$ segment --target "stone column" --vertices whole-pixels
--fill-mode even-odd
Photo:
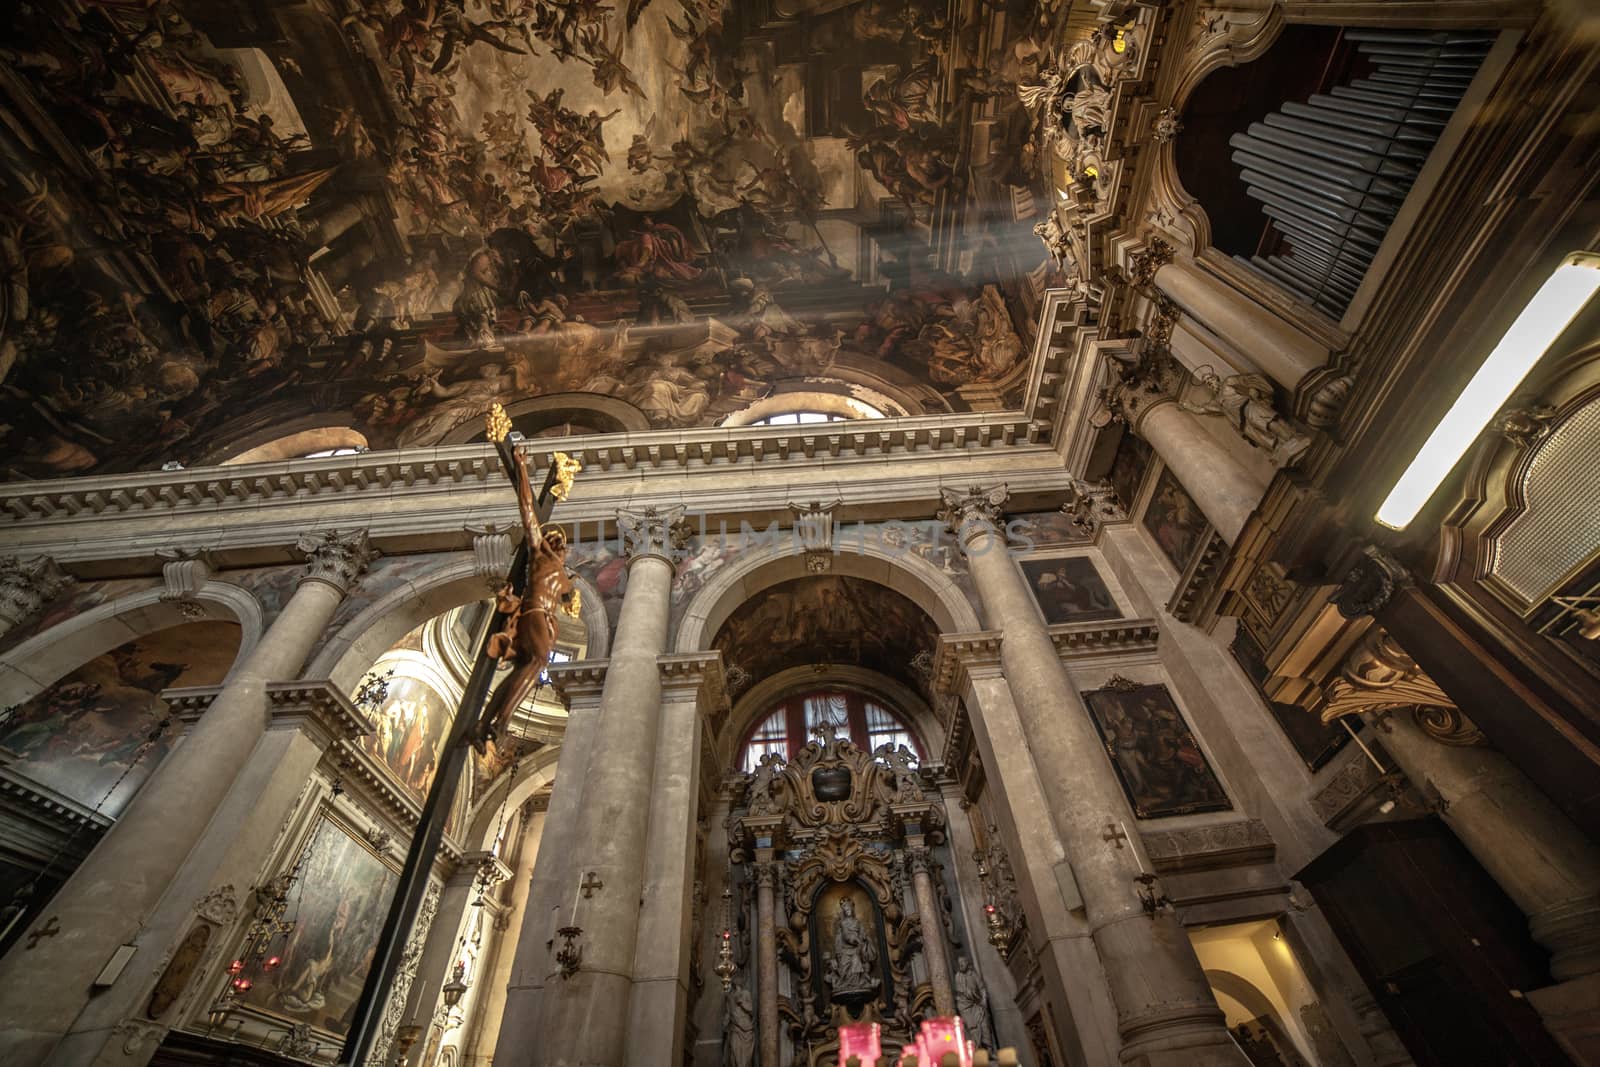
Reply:
[[[1225,1029],[1223,1017],[1184,930],[1168,908],[1147,915],[1136,891],[1135,841],[1119,848],[1118,829],[1137,824],[1086,709],[1061,664],[1025,581],[1006,548],[999,513],[1008,493],[1002,488],[965,494],[946,489],[942,517],[957,533],[988,621],[1001,631],[1001,663],[1070,867],[1072,887],[1079,896],[1117,1008],[1122,1062],[1147,1067],[1237,1067],[1245,1060]]]
[[[338,606],[373,555],[364,530],[342,536],[332,531],[302,538],[299,548],[309,555],[308,570],[274,622],[197,723],[158,768],[122,816],[32,926],[57,932],[39,940],[37,949],[13,951],[0,961],[0,1062],[26,1064],[43,1063],[71,1028],[89,997],[92,983],[119,944],[131,943],[179,873],[248,763],[268,724],[268,682],[296,677]],[[156,960],[138,955],[124,970],[124,978],[155,968]],[[80,1055],[59,1062],[84,1063]]]
[[[942,913],[932,879],[931,856],[918,834],[915,845],[908,842],[907,854],[922,931],[923,955],[928,967],[936,1013],[941,1016],[955,1015],[955,1004],[951,982],[951,973],[945,951],[944,932]]]
[[[1306,376],[1326,364],[1328,353],[1323,347],[1255,299],[1240,292],[1222,278],[1206,270],[1187,255],[1178,254],[1154,272],[1154,284],[1224,341],[1229,342],[1266,374],[1292,394]]]
[[[51,557],[40,555],[25,560],[14,556],[0,557],[0,637],[30,622],[74,580],[62,573]]]
[[[630,559],[627,585],[610,656],[593,742],[594,750],[572,849],[580,869],[592,873],[600,884],[589,897],[577,899],[576,915],[582,958],[576,972],[547,987],[542,1011],[545,1024],[534,1062],[553,1065],[618,1064],[624,1062],[639,920],[661,704],[661,685],[657,658],[665,651],[669,626],[670,593],[675,571],[672,555],[683,542],[680,508],[619,513],[618,524]],[[566,892],[578,894],[576,881]]]
[[[1120,393],[1119,408],[1130,429],[1148,442],[1178,479],[1219,534],[1230,544],[1235,540],[1266,490],[1266,485],[1215,440],[1194,415],[1178,406],[1173,391],[1148,384],[1125,386]]]
[[[638,942],[634,959],[627,1062],[632,1067],[679,1067],[683,1062],[685,1028],[690,1008],[691,919],[694,902],[698,807],[701,775],[702,710],[724,702],[719,653],[692,653],[661,656],[659,663],[662,680],[662,706],[656,754]]]
[[[761,1067],[780,1067],[780,1028],[778,1008],[778,965],[776,943],[776,886],[778,875],[778,864],[771,849],[758,849],[756,862],[752,866],[757,888],[757,905],[756,912],[758,1061]]]
[[[511,965],[504,1006],[495,1047],[515,1062],[538,1044],[543,1000],[548,984],[561,981],[554,957],[556,932],[570,916],[582,858],[576,855],[574,845],[607,665],[602,661],[551,665],[548,676],[568,709],[568,720],[556,767],[556,775]]]
[[[532,875],[546,817],[545,807],[534,808],[535,801],[544,804],[546,798],[536,797],[525,803],[519,816],[518,841],[512,863],[513,873],[503,893],[503,909],[495,918],[495,929],[499,935],[493,947],[471,1033],[471,1042],[464,1053],[467,1064],[491,1061],[504,1017],[508,989],[529,899]]]
[[[421,1027],[422,1035],[403,1062],[417,1065],[429,1042],[432,1027],[438,1025],[449,1031],[462,1023],[459,1013],[453,1018],[440,1017],[443,986],[453,978],[459,947],[473,917],[481,881],[488,882],[485,891],[510,875],[509,869],[491,851],[466,852],[455,870],[444,883],[436,913],[427,933],[402,1018],[411,1024]]]
[[[1442,802],[1439,814],[1494,879],[1527,916],[1533,938],[1551,952],[1551,976],[1562,981],[1600,973],[1600,850],[1574,827],[1555,805],[1500,753],[1486,746],[1454,709],[1428,708],[1411,712],[1397,710],[1380,721],[1384,747],[1415,786]]]

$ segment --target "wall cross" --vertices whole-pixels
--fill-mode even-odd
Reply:
[[[1117,850],[1122,850],[1124,841],[1128,840],[1126,834],[1119,828],[1108,822],[1102,835],[1102,840],[1108,842],[1114,843]]]
[[[604,884],[596,875],[594,871],[590,871],[585,874],[583,881],[580,884],[584,899],[591,899],[593,892],[603,889]]]
[[[47,923],[28,934],[27,950],[34,950],[41,939],[53,937],[61,931],[58,916],[51,916]]]

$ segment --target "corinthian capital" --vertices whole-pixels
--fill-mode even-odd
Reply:
[[[29,622],[52,600],[74,581],[61,571],[49,556],[40,555],[25,559],[12,556],[0,557],[0,634]]]
[[[681,504],[665,508],[647,507],[636,511],[625,509],[619,510],[617,520],[623,551],[630,559],[646,556],[659,556],[670,561],[687,543],[692,528],[684,521],[685,508]]]
[[[986,490],[975,485],[965,492],[950,488],[941,488],[942,506],[937,517],[960,537],[964,531],[999,529],[1003,524],[1001,509],[1009,498],[1009,488],[1003,484]]]
[[[335,530],[303,534],[296,544],[296,549],[307,556],[307,571],[300,581],[322,581],[334,586],[342,593],[349,593],[370,562],[379,554],[369,543],[367,530],[361,529],[343,534]]]

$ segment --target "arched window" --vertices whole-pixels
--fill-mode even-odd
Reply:
[[[749,425],[789,425],[810,424],[843,421],[850,421],[849,417],[843,415],[813,411],[798,411],[773,415],[752,421]]]
[[[832,723],[837,734],[848,737],[859,747],[871,752],[883,744],[905,745],[922,758],[923,750],[916,736],[895,711],[875,697],[847,690],[820,690],[792,696],[783,700],[751,729],[741,749],[741,770],[751,772],[765,753],[774,752],[789,760],[814,736],[813,731],[824,723]]]

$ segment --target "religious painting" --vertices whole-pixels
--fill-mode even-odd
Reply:
[[[833,882],[818,891],[811,911],[815,957],[811,971],[818,981],[818,992],[822,1003],[837,1001],[855,1006],[893,992],[892,975],[886,977],[887,947],[879,927],[878,912],[868,891],[857,882]]]
[[[1087,531],[1075,523],[1072,516],[1058,509],[1052,511],[1019,513],[1011,516],[1007,527],[1010,540],[1024,551],[1028,548],[1083,542],[1089,540]]]
[[[1150,466],[1154,451],[1147,442],[1132,432],[1124,428],[1113,459],[1108,477],[1117,496],[1124,509],[1131,513],[1136,506],[1138,495]]]
[[[1083,694],[1088,710],[1098,729],[1125,793],[1139,818],[1147,819],[1233,809],[1227,795],[1166,687],[1160,684],[1141,685],[1114,680],[1112,685]]]
[[[1209,525],[1204,515],[1170,469],[1163,467],[1141,521],[1164,555],[1181,574],[1192,561],[1203,544]]]
[[[713,642],[728,664],[739,668],[753,683],[792,667],[817,664],[859,666],[885,674],[925,693],[938,633],[933,621],[913,602],[883,585],[856,578],[831,575],[796,579],[771,587],[746,601],[722,624]]]
[[[56,625],[83,614],[98,606],[161,584],[159,577],[70,583],[58,592],[54,599],[33,618],[0,636],[0,652],[4,652],[39,634],[44,633]]]
[[[1120,618],[1122,614],[1092,560],[1086,557],[1024,560],[1021,567],[1048,624],[1101,621]]]
[[[366,751],[380,759],[394,774],[403,786],[418,797],[426,795],[436,772],[441,751],[454,711],[451,703],[424,680],[404,675],[405,665],[400,663],[395,677],[389,680],[387,696],[372,719],[373,732],[363,737],[360,743]]]
[[[222,0],[209,5],[37,3],[20,10],[7,39],[13,93],[0,109],[40,150],[0,159],[0,188],[21,319],[0,326],[0,478],[36,478],[220,461],[261,443],[262,428],[310,419],[360,434],[373,449],[425,447],[474,439],[490,406],[560,396],[525,427],[533,435],[712,425],[796,384],[817,384],[895,415],[1001,409],[1022,392],[1037,302],[1031,277],[1052,261],[1069,285],[1084,280],[1068,246],[1037,241],[1010,205],[1049,194],[1069,172],[1099,197],[1110,88],[1144,60],[1140,18],[1096,28],[1064,6],[983,5],[963,15],[900,0],[865,0],[778,20],[730,0],[613,4],[487,0],[471,7],[363,0],[332,8]],[[980,115],[990,136],[968,135]]]
[[[1339,723],[1323,724],[1319,716],[1296,705],[1273,701],[1266,694],[1263,686],[1268,676],[1264,653],[1259,643],[1246,627],[1239,625],[1230,648],[1234,657],[1249,678],[1277,724],[1309,770],[1314,772],[1329,762],[1350,740],[1350,734]],[[1359,729],[1359,717],[1353,717],[1355,724]]]
[[[348,1030],[397,881],[395,872],[338,824],[325,817],[318,822],[300,858],[286,916],[294,924],[275,953],[281,957],[281,965],[260,975],[243,997],[243,1004],[341,1036]]]
[[[169,751],[182,728],[171,722],[153,742],[149,738],[168,717],[168,707],[158,694],[169,688],[219,684],[232,666],[241,636],[237,624],[210,621],[179,625],[135,639],[90,660],[20,706],[0,730],[0,750],[10,761],[11,770],[80,804],[116,818]]]

